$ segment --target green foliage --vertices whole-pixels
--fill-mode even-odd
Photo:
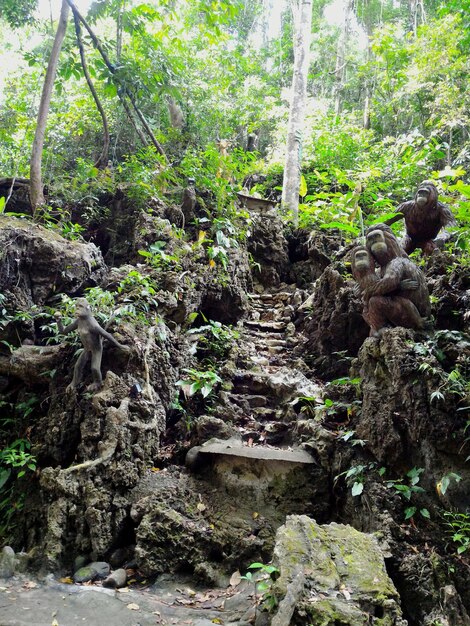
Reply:
[[[367,474],[377,468],[377,464],[374,462],[363,464],[358,464],[351,467],[347,470],[341,473],[335,477],[335,483],[340,477],[344,476],[347,485],[351,490],[352,496],[358,496],[362,494],[364,489],[364,484]],[[378,473],[382,473],[381,469]]]
[[[416,494],[424,493],[424,489],[418,485],[420,479],[420,475],[424,472],[424,468],[413,468],[406,473],[406,477],[402,479],[386,480],[386,486],[391,489],[392,489],[408,502],[411,502],[413,496]],[[413,517],[418,510],[422,517],[429,519],[430,517],[429,511],[425,508],[419,508],[413,505],[405,508],[405,521]]]
[[[210,369],[206,370],[184,369],[183,371],[188,375],[187,378],[177,381],[176,385],[180,387],[184,394],[185,398],[190,398],[199,392],[204,399],[209,397],[214,391],[218,384],[222,382],[222,380],[215,371]]]
[[[154,280],[149,276],[144,275],[137,270],[131,270],[123,280],[118,285],[117,291],[124,305],[118,309],[117,314],[137,319],[144,324],[149,324],[152,322],[151,311],[155,315],[158,308],[158,303],[156,296],[158,288]]]
[[[462,480],[462,477],[454,472],[450,472],[445,474],[438,483],[437,488],[439,492],[444,496],[452,481],[459,482]]]
[[[240,333],[231,327],[220,322],[207,319],[202,313],[196,313],[189,316],[188,322],[191,323],[200,315],[206,324],[188,330],[187,334],[196,338],[196,342],[194,345],[194,351],[196,351],[199,358],[203,358],[221,360],[225,358],[234,344],[235,340],[240,337]]]
[[[139,250],[138,253],[145,258],[152,267],[157,270],[160,271],[171,269],[175,270],[180,269],[179,258],[178,254],[169,254],[164,251],[164,249],[167,245],[167,243],[163,241],[156,241],[155,243],[151,244],[147,250]]]
[[[430,401],[436,404],[452,399],[458,403],[467,400],[470,389],[470,361],[464,350],[458,359],[450,367],[446,353],[446,345],[459,347],[460,352],[469,343],[465,335],[457,331],[442,330],[435,333],[424,342],[413,345],[413,350],[420,358],[419,371],[425,374],[432,382],[433,390],[430,395]]]
[[[273,591],[273,585],[274,583],[280,575],[279,569],[273,565],[256,562],[250,564],[248,567],[249,571],[244,575],[240,576],[242,580],[246,580],[255,584],[255,594],[261,594],[261,601],[265,609],[272,612],[278,604],[277,598]],[[256,572],[256,577],[252,572]]]
[[[37,6],[37,0],[3,0],[0,4],[0,17],[6,20],[13,27],[17,28],[33,21],[33,13]]]
[[[0,422],[0,536],[3,536],[13,528],[16,513],[23,508],[24,496],[17,481],[36,470],[36,458],[31,453],[31,442],[23,436],[18,436],[12,442],[12,432],[19,433],[20,429],[24,432],[24,423],[27,417],[31,415],[39,405],[39,398],[34,394],[24,394],[21,399],[15,404],[5,401],[0,402],[1,415]]]
[[[456,546],[458,554],[463,554],[469,550],[470,550],[470,514],[468,513],[453,511],[446,511],[443,513],[445,520],[445,524],[447,528],[447,535],[452,542]]]
[[[121,163],[119,163],[115,169],[114,179],[116,183],[125,186],[127,196],[136,202],[138,206],[145,208],[148,202],[155,196],[157,197],[162,195],[169,185],[173,185],[178,181],[174,171],[165,161],[164,157],[157,153],[156,149],[152,146],[140,149],[134,154],[126,155]]]

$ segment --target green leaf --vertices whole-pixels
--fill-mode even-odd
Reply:
[[[358,496],[362,494],[364,487],[363,483],[359,482],[355,482],[353,485],[351,492],[353,496]]]
[[[415,507],[410,507],[406,509],[405,510],[405,520],[407,520],[414,516],[414,515],[416,512],[417,508]]]
[[[186,319],[187,324],[192,324],[198,316],[198,312],[193,312],[187,316],[187,321]]]
[[[306,180],[304,176],[302,175],[301,174],[300,182],[299,195],[303,198],[306,196],[307,192],[308,189]]]
[[[4,486],[10,476],[11,472],[11,470],[9,469],[0,469],[0,489]]]
[[[420,513],[424,518],[429,519],[431,518],[429,511],[425,508],[421,509],[420,508]]]

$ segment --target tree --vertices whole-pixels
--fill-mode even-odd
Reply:
[[[307,89],[307,80],[309,65],[309,56],[312,15],[312,0],[292,0],[292,8],[294,20],[294,39],[293,43],[294,57],[294,65],[291,92],[286,153],[284,171],[282,198],[282,205],[290,211],[292,211],[294,224],[298,225],[298,214],[301,156],[301,131],[305,113],[305,105]]]
[[[62,0],[61,10],[59,20],[47,69],[42,91],[37,120],[35,135],[33,143],[30,166],[30,200],[34,212],[44,201],[42,177],[42,156],[47,119],[49,108],[60,52],[67,28],[69,10],[69,6],[66,0]]]

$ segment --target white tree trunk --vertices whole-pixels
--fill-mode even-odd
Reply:
[[[305,113],[305,106],[307,90],[307,80],[309,67],[312,13],[312,0],[292,0],[292,8],[294,19],[294,67],[291,91],[291,99],[288,126],[288,131],[282,193],[282,206],[292,212],[294,224],[298,225],[298,216],[301,156],[301,135]]]
[[[52,92],[61,48],[66,31],[69,11],[69,7],[66,0],[62,0],[61,12],[57,29],[45,77],[38,114],[37,122],[30,163],[30,200],[34,212],[44,201],[42,175],[42,156],[47,119]]]
[[[343,7],[344,8],[343,19],[340,35],[338,41],[335,74],[335,85],[334,89],[335,103],[335,116],[338,117],[341,112],[343,91],[346,73],[346,48],[349,37],[351,13],[353,8],[353,0],[345,0]]]

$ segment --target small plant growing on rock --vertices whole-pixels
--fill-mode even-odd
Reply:
[[[412,468],[406,475],[406,479],[396,479],[386,481],[386,486],[394,490],[407,501],[411,502],[413,496],[418,493],[424,493],[424,489],[418,485],[420,479],[420,475],[424,472],[424,468]],[[418,510],[423,518],[430,519],[430,512],[425,508],[419,508],[413,505],[405,508],[405,520],[411,519],[416,513]]]
[[[280,573],[278,568],[271,564],[265,564],[258,562],[256,562],[249,565],[248,569],[254,572],[248,571],[245,575],[241,576],[242,579],[254,583],[256,607],[261,603],[266,610],[271,611],[277,606],[278,602],[273,590],[273,585]],[[257,597],[259,593],[261,597]]]
[[[364,489],[364,484],[367,473],[376,469],[376,462],[371,462],[369,463],[356,465],[341,473],[335,477],[335,482],[342,476],[344,476],[346,481],[347,486],[351,488],[351,492],[353,496],[358,496],[362,494]],[[383,475],[384,468],[380,468],[379,474]]]
[[[203,398],[207,398],[214,390],[217,384],[222,382],[222,380],[217,373],[210,369],[205,371],[190,369],[182,370],[188,374],[188,378],[177,381],[176,385],[181,388],[186,398],[190,398],[199,392]]]
[[[197,340],[196,347],[198,358],[203,357],[209,357],[213,356],[217,359],[222,359],[227,356],[235,340],[239,338],[240,334],[230,326],[206,318],[202,312],[200,314],[206,324],[198,327],[189,329],[186,334],[196,336]],[[192,314],[192,321],[194,321],[199,314]]]
[[[36,459],[29,451],[31,447],[31,443],[25,439],[18,439],[0,450],[0,534],[2,535],[11,527],[14,514],[23,508],[24,494],[19,494],[15,498],[14,491],[14,482],[25,475],[28,470],[32,472],[36,470]]]
[[[457,553],[462,554],[469,550],[470,552],[470,514],[456,511],[445,511],[443,514],[446,520],[447,534],[450,539],[457,547]]]

